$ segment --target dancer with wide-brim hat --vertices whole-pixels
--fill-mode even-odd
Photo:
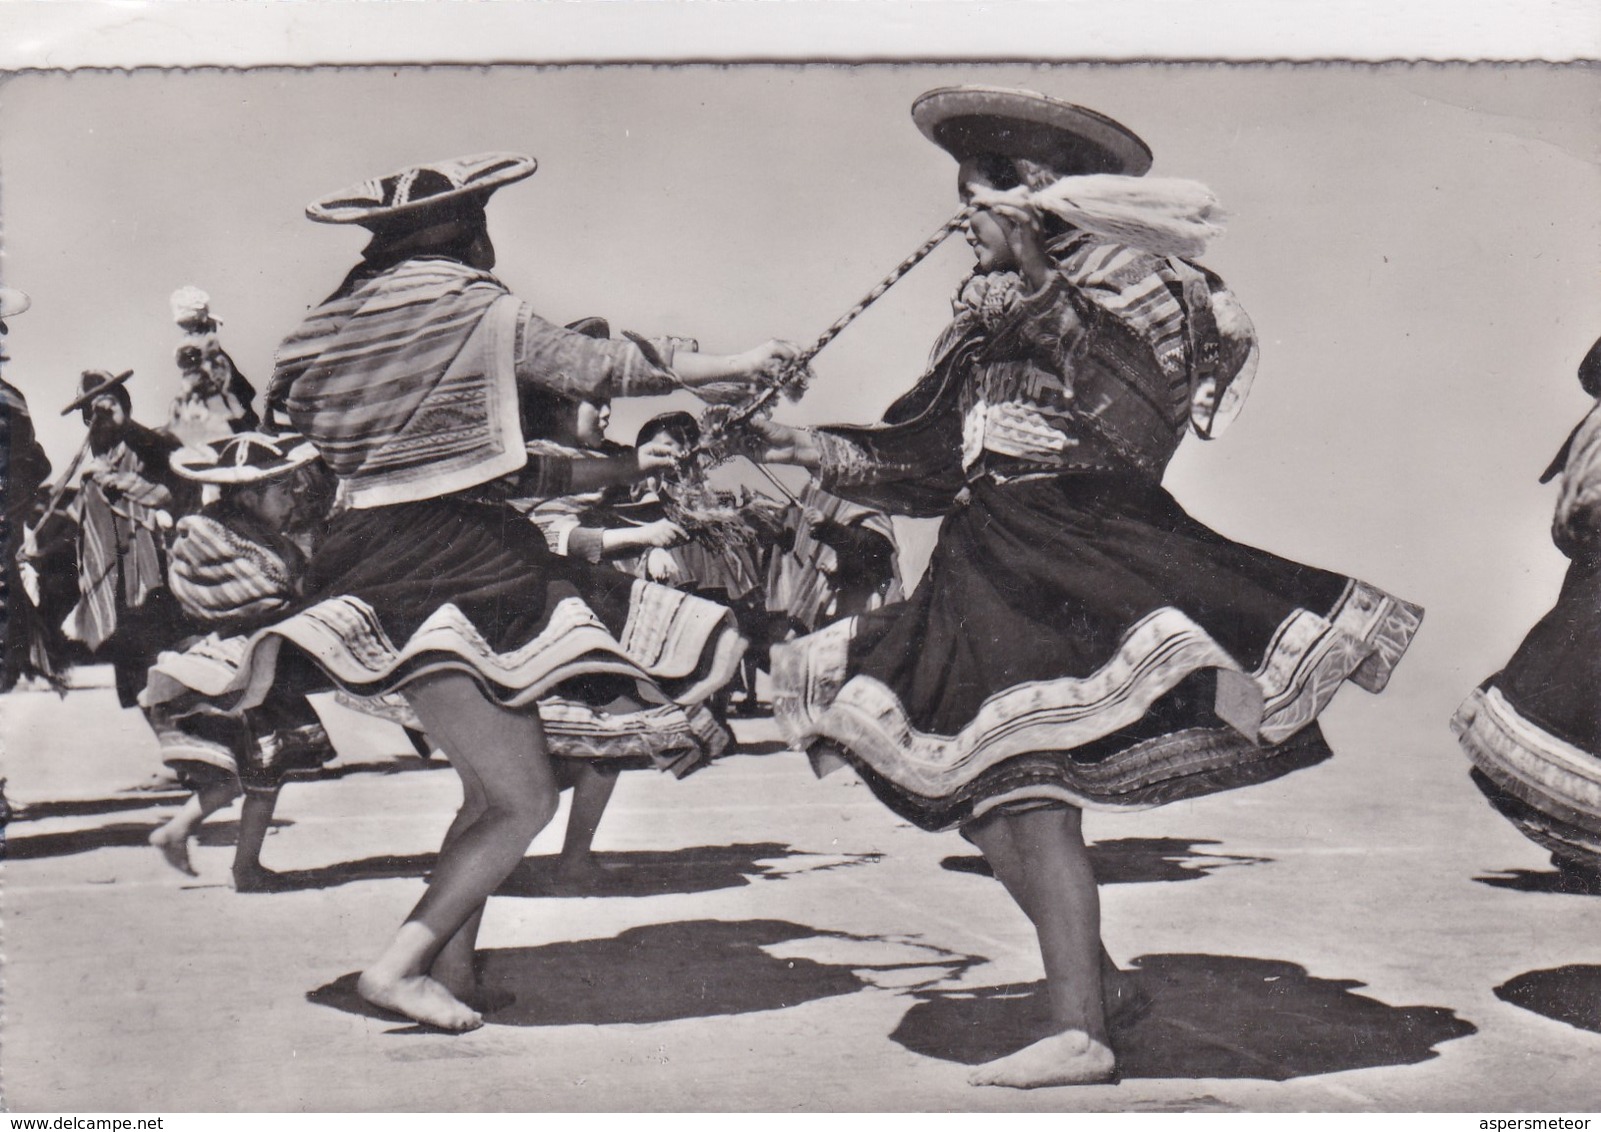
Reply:
[[[1186,432],[1212,437],[1239,408],[1256,357],[1254,332],[1234,296],[1194,259],[1220,228],[1214,199],[1197,183],[1144,180],[1151,153],[1135,134],[1103,115],[1035,92],[963,86],[926,93],[912,108],[917,126],[959,160],[958,189],[975,210],[966,228],[976,261],[925,374],[875,428],[798,429],[760,422],[768,459],[812,467],[830,492],[899,514],[945,517],[927,571],[911,598],[774,648],[774,703],[783,734],[824,768],[846,760],[893,811],[927,830],[959,829],[976,844],[1037,931],[1050,997],[1051,1034],[972,1073],[973,1083],[1025,1087],[1111,1081],[1117,1069],[1109,1023],[1137,1012],[1139,999],[1102,950],[1098,893],[1080,825],[1083,809],[1129,811],[1272,779],[1330,756],[1315,720],[1345,680],[1380,690],[1418,625],[1421,611],[1369,585],[1228,541],[1188,516],[1160,484],[1166,465]]]
[[[208,690],[214,702],[248,706],[270,686],[276,653],[287,643],[304,651],[344,690],[361,696],[399,691],[463,779],[464,803],[447,833],[426,894],[357,985],[371,1003],[444,1030],[466,1030],[481,1025],[473,948],[484,904],[557,809],[557,787],[538,703],[558,691],[608,706],[699,702],[730,677],[743,646],[725,615],[680,616],[679,596],[624,579],[614,571],[553,557],[537,529],[507,509],[506,499],[551,493],[552,468],[529,460],[519,406],[524,390],[550,389],[574,396],[651,395],[727,381],[749,389],[795,353],[776,341],[727,357],[695,353],[683,342],[598,339],[546,322],[491,274],[496,258],[483,211],[488,195],[535,172],[531,156],[493,153],[417,166],[327,196],[306,208],[313,221],[364,226],[373,234],[360,263],[282,344],[267,395],[268,420],[284,416],[314,444],[339,481],[344,506],[310,565],[306,609],[242,641],[226,677]],[[626,641],[654,641],[649,658],[630,656]],[[151,700],[197,692],[167,684]]]
[[[156,659],[156,675],[201,663],[222,637],[235,637],[278,619],[299,597],[306,573],[303,543],[312,543],[323,525],[331,494],[321,489],[324,473],[315,447],[297,435],[245,432],[179,451],[172,459],[173,472],[187,481],[213,489],[218,497],[198,512],[178,519],[169,553],[168,581],[171,593],[199,635]],[[279,877],[260,863],[262,847],[286,776],[318,769],[335,755],[333,746],[305,695],[327,686],[316,668],[300,657],[283,667],[263,703],[247,711],[186,713],[175,704],[150,711],[165,764],[193,793],[169,820],[149,835],[149,841],[177,871],[194,877],[187,844],[203,821],[244,793],[232,869],[236,891],[259,892],[277,887]]]

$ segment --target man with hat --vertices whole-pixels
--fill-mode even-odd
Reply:
[[[759,426],[770,458],[815,469],[827,491],[898,514],[945,516],[926,574],[911,598],[774,648],[775,713],[786,740],[826,764],[845,758],[893,811],[928,830],[962,829],[1037,931],[1052,1023],[1047,1037],[974,1070],[973,1084],[1024,1087],[1093,1083],[1114,1079],[1116,1026],[1141,1010],[1137,985],[1113,966],[1101,944],[1099,897],[1081,826],[1082,808],[1130,811],[1276,778],[1330,757],[1315,719],[1346,681],[1379,692],[1415,634],[1423,611],[1368,584],[1233,543],[1190,518],[1160,484],[1166,466],[1187,432],[1208,439],[1238,408],[1257,356],[1251,324],[1221,280],[1192,261],[1219,230],[1212,194],[1194,182],[1144,178],[1153,157],[1133,131],[1099,113],[1035,92],[965,85],[926,92],[911,109],[917,128],[955,158],[975,261],[925,375],[876,428]]]
[[[135,707],[151,661],[181,630],[181,619],[166,588],[163,532],[171,528],[173,512],[182,513],[198,494],[174,475],[169,461],[179,442],[133,421],[127,383],[132,370],[114,376],[103,370],[86,370],[81,375],[78,394],[62,411],[63,416],[79,410],[88,429],[88,451],[74,508],[79,525],[78,571],[79,601],[64,625],[68,636],[113,665],[121,706]]]
[[[37,439],[28,407],[22,392],[0,376],[0,434],[5,437],[4,450],[0,452],[0,482],[4,483],[5,499],[0,521],[0,551],[3,555],[4,592],[0,592],[0,619],[5,625],[4,659],[0,672],[0,692],[9,690],[25,675],[38,675],[55,682],[57,667],[45,643],[53,634],[41,623],[22,577],[18,556],[28,524],[32,521],[39,491],[50,475],[51,463]],[[32,303],[25,292],[0,286],[0,364],[9,360],[3,345],[8,329],[6,320],[27,310]]]

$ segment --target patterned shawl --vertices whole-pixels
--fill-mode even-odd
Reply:
[[[317,307],[281,345],[268,392],[268,407],[285,406],[294,425],[315,444],[325,461],[341,480],[465,456],[490,443],[497,424],[482,418],[473,390],[440,390],[445,375],[493,304],[508,293],[495,277],[451,259],[418,256],[370,276],[358,269],[334,295]]]
[[[244,518],[211,510],[183,518],[176,526],[177,535],[170,552],[169,587],[185,612],[202,622],[249,621],[284,607],[293,595],[302,560],[294,545]]]

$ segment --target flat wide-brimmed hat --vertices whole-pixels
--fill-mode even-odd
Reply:
[[[100,370],[85,370],[80,376],[78,396],[62,410],[60,415],[65,416],[86,405],[102,393],[120,390],[119,399],[123,401],[125,411],[131,406],[127,391],[119,389],[133,376],[133,370],[128,370],[114,376],[108,371]]]
[[[392,228],[413,221],[422,222],[448,213],[450,206],[467,204],[475,198],[479,206],[494,190],[532,175],[538,165],[534,157],[508,152],[496,152],[445,160],[417,166],[360,183],[317,200],[306,206],[306,215],[315,222],[339,224],[357,224],[371,228]]]
[[[318,459],[317,449],[301,435],[289,433],[270,435],[258,432],[241,432],[197,447],[182,449],[172,455],[170,462],[172,469],[183,478],[206,484],[235,485],[256,483],[277,478]]]
[[[915,99],[911,117],[924,135],[960,161],[985,155],[1027,158],[1044,164],[1063,176],[1106,173],[1138,176],[1148,172],[1153,159],[1149,147],[1131,130],[1105,115],[1037,92],[979,85],[966,85],[933,89]]]

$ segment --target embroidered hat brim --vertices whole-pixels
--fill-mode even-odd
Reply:
[[[0,287],[0,320],[12,317],[29,309],[31,305],[31,298],[25,293],[16,289],[5,287]]]
[[[83,388],[75,399],[62,409],[60,415],[65,416],[91,402],[98,396],[127,382],[133,375],[134,371],[129,370],[100,381],[91,387]]]
[[[297,434],[270,435],[256,432],[243,432],[216,440],[199,447],[182,449],[172,455],[170,465],[175,473],[186,479],[206,484],[233,485],[256,483],[276,478],[314,461],[319,456],[315,446]]]
[[[1101,113],[1036,92],[978,84],[933,89],[916,98],[912,108],[912,119],[923,134],[959,161],[985,155],[1031,158],[1066,176],[1105,173],[1138,176],[1147,172],[1152,164],[1152,151],[1133,131]]]
[[[532,175],[538,166],[534,157],[504,151],[457,158],[416,166],[361,183],[321,198],[306,206],[306,215],[315,222],[335,224],[358,224],[369,227],[388,227],[413,218],[423,218],[454,203],[460,204],[475,196],[480,202],[497,189]]]

